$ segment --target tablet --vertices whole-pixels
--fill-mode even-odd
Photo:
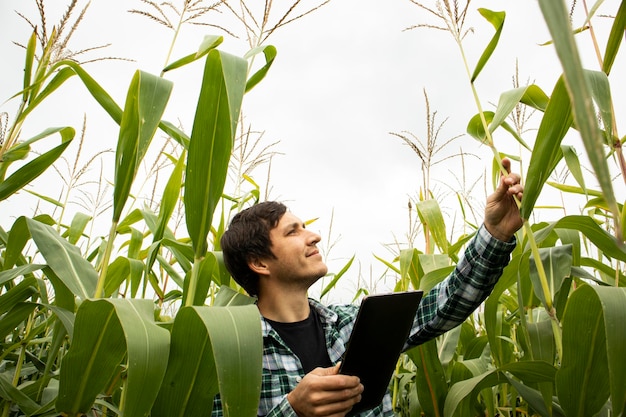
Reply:
[[[354,415],[377,406],[381,403],[386,392],[400,355],[410,332],[417,311],[418,305],[423,295],[423,291],[408,291],[368,296],[364,298],[359,309],[356,320],[341,363],[340,373],[358,376],[364,387],[361,401],[354,406],[348,416]]]

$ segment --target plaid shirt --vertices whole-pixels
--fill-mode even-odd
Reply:
[[[515,246],[515,240],[508,242],[502,242],[491,236],[482,225],[467,247],[455,270],[445,279],[425,295],[420,304],[405,350],[432,339],[459,325],[487,298],[510,259],[510,254]],[[264,341],[262,382],[258,416],[277,417],[297,417],[286,397],[304,376],[300,361],[283,342],[277,332],[262,317],[262,330]],[[337,305],[325,306],[311,298],[310,304],[318,313],[324,329],[329,357],[333,363],[338,362],[344,352],[353,327],[358,309],[358,305]],[[386,394],[381,405],[358,415],[361,417],[393,416],[390,394]],[[218,394],[214,403],[212,417],[222,417],[222,409]]]

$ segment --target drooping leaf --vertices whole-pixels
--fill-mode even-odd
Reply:
[[[483,8],[479,8],[478,10],[484,18],[488,20],[493,25],[496,30],[494,35],[485,49],[476,65],[475,69],[471,77],[472,84],[478,76],[493,53],[498,43],[503,27],[505,19],[505,12],[496,12]]]
[[[51,135],[58,132],[61,136],[61,143],[50,150],[38,156],[34,159],[18,169],[0,183],[0,202],[21,189],[48,169],[62,154],[74,138],[75,130],[70,127],[65,127],[61,128],[52,128],[46,130],[37,137],[43,137]]]
[[[199,47],[197,52],[188,55],[173,62],[165,67],[162,71],[164,73],[183,66],[193,62],[201,58],[207,54],[213,49],[220,45],[223,41],[223,36],[212,35],[208,35],[204,37],[204,38]]]
[[[435,242],[443,253],[448,253],[448,240],[447,242],[445,223],[438,202],[434,199],[417,202],[416,208],[422,223],[425,227],[427,226],[429,231]]]
[[[553,246],[545,248],[539,248],[539,252],[544,271],[545,271],[549,289],[552,299],[548,300],[544,299],[547,294],[543,293],[540,280],[534,258],[530,258],[530,277],[533,284],[535,295],[541,300],[544,305],[552,305],[554,301],[554,297],[560,289],[564,279],[570,275],[572,264],[572,245],[563,245],[561,246]]]
[[[94,293],[97,280],[97,273],[91,264],[83,257],[78,248],[59,236],[54,228],[32,219],[26,219],[29,231],[34,241],[50,268],[54,271],[56,275],[74,295],[82,299],[87,299]]]
[[[351,266],[355,258],[354,254],[350,259],[342,268],[338,273],[334,274],[331,280],[323,289],[320,294],[320,299],[336,286],[337,283],[341,278],[348,270]]]
[[[261,45],[261,46],[254,48],[243,56],[247,59],[254,56],[262,52],[264,56],[265,60],[265,64],[250,77],[246,83],[245,91],[248,92],[258,84],[266,75],[275,59],[277,52],[275,47],[271,45]]]
[[[210,414],[214,397],[219,391],[225,417],[237,417],[256,416],[260,396],[262,361],[262,342],[260,316],[256,305],[228,307],[183,307],[177,315],[172,331],[172,345],[168,367],[162,387],[152,412],[153,417],[179,417]]]
[[[91,408],[98,394],[102,392],[106,385],[119,370],[123,360],[127,359],[126,369],[125,400],[121,412],[127,415],[147,416],[158,393],[167,364],[167,355],[169,347],[169,332],[154,323],[154,305],[151,300],[135,299],[101,299],[99,300],[85,300],[80,306],[76,314],[74,338],[73,343],[63,361],[61,369],[59,392],[56,404],[56,409],[72,417],[86,414]]]

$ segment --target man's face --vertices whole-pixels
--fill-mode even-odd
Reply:
[[[305,228],[304,222],[291,213],[287,211],[281,218],[276,227],[270,230],[271,249],[276,258],[265,260],[268,267],[270,276],[287,284],[301,285],[307,288],[327,273],[328,269],[316,245],[322,239],[319,235]]]

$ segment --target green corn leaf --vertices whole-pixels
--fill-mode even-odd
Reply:
[[[499,384],[508,382],[507,372],[511,373],[528,385],[532,383],[553,381],[556,373],[556,368],[548,363],[541,361],[526,361],[522,362],[514,362],[465,380],[456,383],[452,385],[446,398],[444,408],[444,417],[453,417],[457,408],[464,399],[470,395],[475,396],[483,389],[495,386]]]
[[[204,38],[197,52],[188,55],[184,57],[179,59],[172,63],[166,66],[162,71],[164,73],[174,69],[179,68],[183,66],[193,62],[199,59],[208,54],[210,50],[214,49],[218,46],[223,42],[224,36],[208,35],[204,37]]]
[[[33,272],[41,269],[46,265],[38,264],[26,264],[14,268],[5,270],[0,272],[0,286],[19,277],[29,275]]]
[[[201,306],[205,304],[208,292],[212,282],[216,282],[219,278],[219,266],[216,258],[212,252],[208,252],[206,256],[201,260],[197,278],[197,284],[192,304],[193,305]],[[191,276],[191,272],[190,270],[185,279],[185,283],[183,289],[183,299],[182,304],[186,305],[187,298],[192,295],[188,293]]]
[[[524,274],[524,267],[527,273],[529,252],[513,256],[508,266],[504,269],[502,274],[491,293],[485,302],[485,310],[484,315],[485,325],[494,360],[496,361],[496,365],[502,365],[505,352],[500,350],[501,346],[498,340],[499,334],[497,329],[499,319],[498,314],[501,308],[501,296],[518,281],[518,274]],[[525,322],[522,321],[522,327]]]
[[[37,96],[41,86],[46,77],[51,72],[46,72],[50,65],[50,59],[54,46],[57,42],[57,28],[53,27],[50,35],[37,62],[38,62],[37,68],[34,76],[31,82],[29,99],[32,99]]]
[[[429,416],[442,416],[445,399],[448,392],[448,385],[446,380],[446,376],[438,355],[437,344],[435,340],[432,340],[408,351],[407,354],[417,367],[417,370],[415,375],[417,391],[419,402],[425,414]]]
[[[594,415],[602,408],[610,396],[612,406],[612,415],[621,415],[624,410],[626,395],[624,388],[626,384],[626,363],[623,359],[626,352],[626,322],[623,317],[623,309],[626,302],[626,289],[583,285],[573,292],[569,298],[562,322],[563,328],[563,356],[561,366],[556,376],[557,393],[562,407],[568,416],[581,416]]]
[[[584,178],[579,160],[576,151],[573,146],[565,145],[561,145],[562,154],[570,172],[579,185],[581,190],[587,195]]]
[[[626,250],[617,241],[614,236],[610,235],[607,231],[600,227],[590,216],[578,215],[564,217],[555,222],[550,223],[545,227],[535,233],[535,238],[538,244],[548,237],[551,232],[554,228],[566,228],[579,231],[589,239],[604,255],[621,261],[626,263]]]
[[[183,307],[178,313],[172,329],[172,343],[168,367],[160,393],[152,411],[152,417],[178,417],[210,414],[214,397],[219,391],[221,398],[225,417],[237,417],[256,416],[260,396],[262,361],[262,341],[260,315],[255,305],[228,307]]]
[[[508,377],[509,382],[519,393],[522,398],[541,416],[566,417],[566,416],[558,403],[552,400],[552,394],[549,398],[546,405],[546,398],[544,393],[533,389],[528,386],[521,383],[514,378]],[[541,385],[548,386],[551,391],[552,389],[552,384],[543,382],[537,385]]]
[[[153,241],[146,262],[146,273],[151,269],[156,259],[160,246],[160,242],[164,235],[169,221],[179,200],[185,164],[186,153],[184,150],[176,163],[164,190],[159,212],[156,229],[153,234]]]
[[[431,234],[435,242],[443,253],[448,253],[448,242],[446,236],[445,223],[437,200],[432,199],[418,202],[416,206],[418,214],[423,225],[428,227]]]
[[[549,98],[541,88],[534,84],[532,84],[526,88],[525,93],[520,100],[523,103],[531,107],[543,112],[547,107],[549,100]]]
[[[556,183],[551,181],[547,181],[546,184],[559,190],[564,192],[584,195],[588,195],[594,197],[602,197],[602,192],[595,190],[584,189],[580,187],[569,185]]]
[[[23,94],[23,101],[27,103],[29,94],[28,90],[31,85],[32,70],[35,54],[37,42],[37,32],[35,29],[29,39],[26,49],[26,56],[24,69]]]
[[[496,32],[483,52],[471,77],[472,84],[478,76],[493,53],[498,43],[503,28],[506,12],[496,12],[483,8],[479,8],[478,10],[484,18],[488,20],[493,25],[496,30]]]
[[[626,2],[622,1],[614,20],[606,46],[603,64],[603,71],[608,75],[609,75],[616,56],[621,44],[626,28]]]
[[[557,81],[540,124],[532,154],[524,187],[524,196],[520,210],[523,218],[528,219],[545,183],[556,166],[558,162],[562,157],[560,145],[563,138],[569,129],[572,123],[571,106],[563,78],[562,77]]]
[[[2,321],[0,321],[0,337],[4,339],[18,327],[25,326],[31,315],[37,306],[37,304],[19,301],[10,308],[3,317]],[[3,296],[13,296],[12,292],[20,291],[14,295],[22,297],[25,300],[32,296],[36,293],[36,289],[16,286]],[[2,304],[7,304],[2,299]]]
[[[208,54],[190,142],[186,169],[184,201],[187,229],[192,241],[195,257],[201,259],[207,250],[207,237],[210,229],[214,211],[222,195],[245,86],[245,76],[248,62],[240,58],[213,49]]]
[[[35,243],[49,266],[63,283],[71,290],[73,294],[83,299],[87,299],[94,293],[97,279],[97,273],[93,267],[88,261],[84,259],[78,248],[59,236],[55,229],[49,226],[32,219],[26,219],[29,231]]]
[[[5,374],[1,372],[0,377],[0,395],[4,400],[9,400],[15,404],[17,404],[21,411],[29,415],[34,415],[41,407],[38,403],[34,401],[26,394],[19,389],[15,387]]]
[[[61,136],[61,144],[42,154],[18,169],[2,182],[0,182],[0,202],[21,189],[48,169],[62,154],[74,138],[75,130],[70,127],[64,127],[62,128],[54,128],[48,129],[40,135],[48,136],[58,132]]]
[[[355,258],[354,254],[350,259],[342,268],[339,272],[335,274],[329,283],[323,289],[320,294],[320,299],[336,286],[337,282],[341,279],[351,266]]]
[[[261,82],[266,75],[274,61],[277,51],[275,47],[271,45],[262,45],[254,48],[243,56],[247,59],[254,56],[262,52],[264,56],[265,60],[265,64],[249,78],[246,84],[245,91],[246,92],[250,91],[253,88],[260,82]]]
[[[104,389],[106,385],[119,370],[123,360],[127,358],[124,404],[121,411],[124,415],[147,416],[158,393],[166,368],[170,337],[168,331],[156,325],[154,321],[154,304],[151,300],[125,299],[109,299],[107,300],[85,300],[77,310],[73,343],[63,361],[60,377],[59,393],[56,404],[57,410],[69,416],[78,416],[88,413],[97,397]]]
[[[613,118],[613,106],[609,80],[607,76],[604,72],[598,71],[584,70],[584,75],[589,84],[594,102],[598,109],[602,121],[605,143],[610,148],[613,144]]]
[[[77,212],[74,216],[71,223],[69,231],[68,241],[72,244],[76,244],[80,238],[82,236],[87,225],[92,218],[92,217],[86,214],[79,212]]]
[[[19,122],[23,121],[41,102],[65,83],[65,81],[75,74],[75,73],[71,68],[62,68],[56,72],[53,78],[37,96],[31,96],[28,106],[24,110],[19,116],[17,120]]]
[[[597,124],[590,86],[589,73],[583,70],[581,61],[571,29],[569,17],[564,1],[540,0],[539,5],[554,41],[556,51],[564,71],[564,77],[571,100],[575,123],[580,133],[586,152],[606,201],[615,221],[619,224],[619,211],[612,184],[612,177],[608,167],[608,163],[604,156],[603,139]],[[616,229],[621,231],[621,225],[616,224]],[[599,104],[602,110],[606,104]],[[604,96],[602,102],[608,100]],[[530,170],[527,176],[530,177]]]
[[[553,246],[545,248],[539,248],[539,253],[546,275],[550,292],[552,298],[549,305],[553,304],[555,295],[560,290],[564,280],[571,274],[572,261],[572,245],[564,245],[562,246]],[[548,305],[542,290],[540,278],[538,274],[534,259],[530,259],[530,276],[536,296],[541,300],[544,305]]]
[[[121,118],[118,144],[116,154],[115,177],[115,185],[113,199],[113,221],[118,223],[121,213],[130,193],[131,186],[141,162],[155,133],[168,101],[173,86],[171,82],[144,72],[137,71],[134,76],[129,87],[124,111]]]
[[[400,273],[402,289],[404,291],[408,290],[408,283],[411,282],[414,288],[418,288],[420,284],[420,278],[425,274],[421,267],[419,255],[419,251],[415,248],[410,249],[405,249],[400,251],[399,262],[400,260]]]
[[[222,285],[219,289],[217,294],[213,305],[218,307],[237,306],[250,305],[256,303],[256,298],[243,294],[234,290],[234,289],[224,285]]]

